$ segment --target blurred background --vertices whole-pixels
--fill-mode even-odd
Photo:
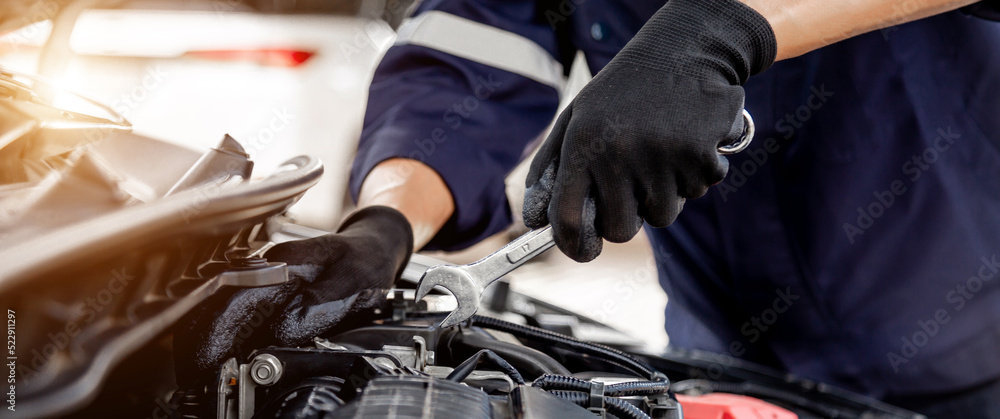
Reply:
[[[255,161],[255,177],[263,177],[289,158],[307,153],[321,158],[325,167],[325,176],[289,213],[299,224],[332,231],[353,207],[347,192],[347,177],[362,125],[368,85],[378,60],[395,39],[394,29],[408,13],[413,1],[375,0],[132,0],[5,0],[0,15],[0,70],[42,75],[55,84],[106,104],[130,120],[136,132],[201,151],[214,147],[227,132],[241,143]],[[667,298],[658,284],[652,253],[642,233],[629,243],[605,246],[605,252],[592,263],[578,264],[554,250],[510,274],[513,289],[607,323],[646,342],[653,350],[666,346],[663,311]],[[470,262],[490,253],[525,230],[516,226],[460,253],[429,253],[434,257],[458,263]],[[525,163],[508,176],[508,193],[514,215],[520,213]],[[591,77],[583,65],[573,67],[565,98],[569,98]]]

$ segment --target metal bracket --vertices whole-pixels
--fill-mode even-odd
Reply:
[[[402,365],[414,368],[415,370],[423,372],[428,365],[434,365],[435,353],[427,349],[427,342],[422,336],[413,336],[414,347],[410,347],[393,345],[384,345],[381,350],[396,357]]]
[[[216,417],[220,419],[227,419],[236,418],[238,414],[234,391],[235,386],[239,383],[240,377],[239,366],[235,358],[230,358],[221,368],[217,385]]]
[[[273,355],[267,353],[258,355],[248,364],[239,364],[238,395],[238,406],[237,419],[252,419],[255,408],[255,390],[257,386],[269,386],[278,382],[283,374],[283,366],[279,359]]]

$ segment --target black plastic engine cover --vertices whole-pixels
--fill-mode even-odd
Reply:
[[[451,381],[422,376],[403,376],[399,377],[381,377],[373,379],[365,388],[362,394],[353,402],[335,412],[331,418],[379,418],[418,419],[422,418],[459,419],[491,419],[491,409],[488,395],[476,389]]]

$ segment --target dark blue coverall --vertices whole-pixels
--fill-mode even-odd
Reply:
[[[1000,24],[955,12],[865,34],[777,64],[746,83],[746,107],[756,120],[757,134],[749,149],[730,158],[729,176],[700,199],[690,201],[671,227],[646,230],[656,255],[660,281],[670,299],[666,309],[666,327],[672,345],[733,355],[884,399],[956,392],[991,383],[1000,378],[1000,57]],[[431,44],[399,42],[389,49],[374,75],[358,155],[352,168],[351,189],[356,197],[365,176],[377,163],[395,156],[424,161],[443,177],[455,199],[456,212],[429,247],[457,250],[508,227],[512,219],[503,180],[554,117],[560,92],[551,85],[487,62]],[[582,51],[592,72],[600,70],[663,3],[655,1],[565,0],[560,2],[439,0],[422,2],[414,16],[434,11],[481,23],[537,44],[556,61],[567,67],[576,51]]]

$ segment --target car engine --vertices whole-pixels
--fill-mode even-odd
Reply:
[[[187,347],[204,337],[185,328],[191,318],[241,289],[278,285],[288,281],[287,266],[260,257],[269,244],[324,234],[291,222],[282,214],[322,176],[322,166],[314,157],[297,157],[268,177],[253,178],[253,165],[237,140],[226,135],[217,147],[203,154],[129,132],[127,123],[114,117],[96,117],[55,107],[38,93],[44,82],[6,72],[0,75],[0,161],[0,197],[4,198],[0,219],[0,307],[12,314],[11,391],[18,417],[239,418],[759,418],[918,418],[922,416],[865,397],[726,356],[673,349],[649,354],[637,340],[592,319],[513,291],[505,280],[497,281],[483,297],[483,308],[469,321],[444,329],[437,325],[457,305],[452,295],[441,290],[415,302],[415,283],[425,269],[441,262],[416,254],[393,289],[368,290],[344,306],[341,320],[306,346],[255,346],[251,330],[240,330],[233,337],[237,353],[213,369],[194,368]],[[251,329],[274,312],[258,306]]]

